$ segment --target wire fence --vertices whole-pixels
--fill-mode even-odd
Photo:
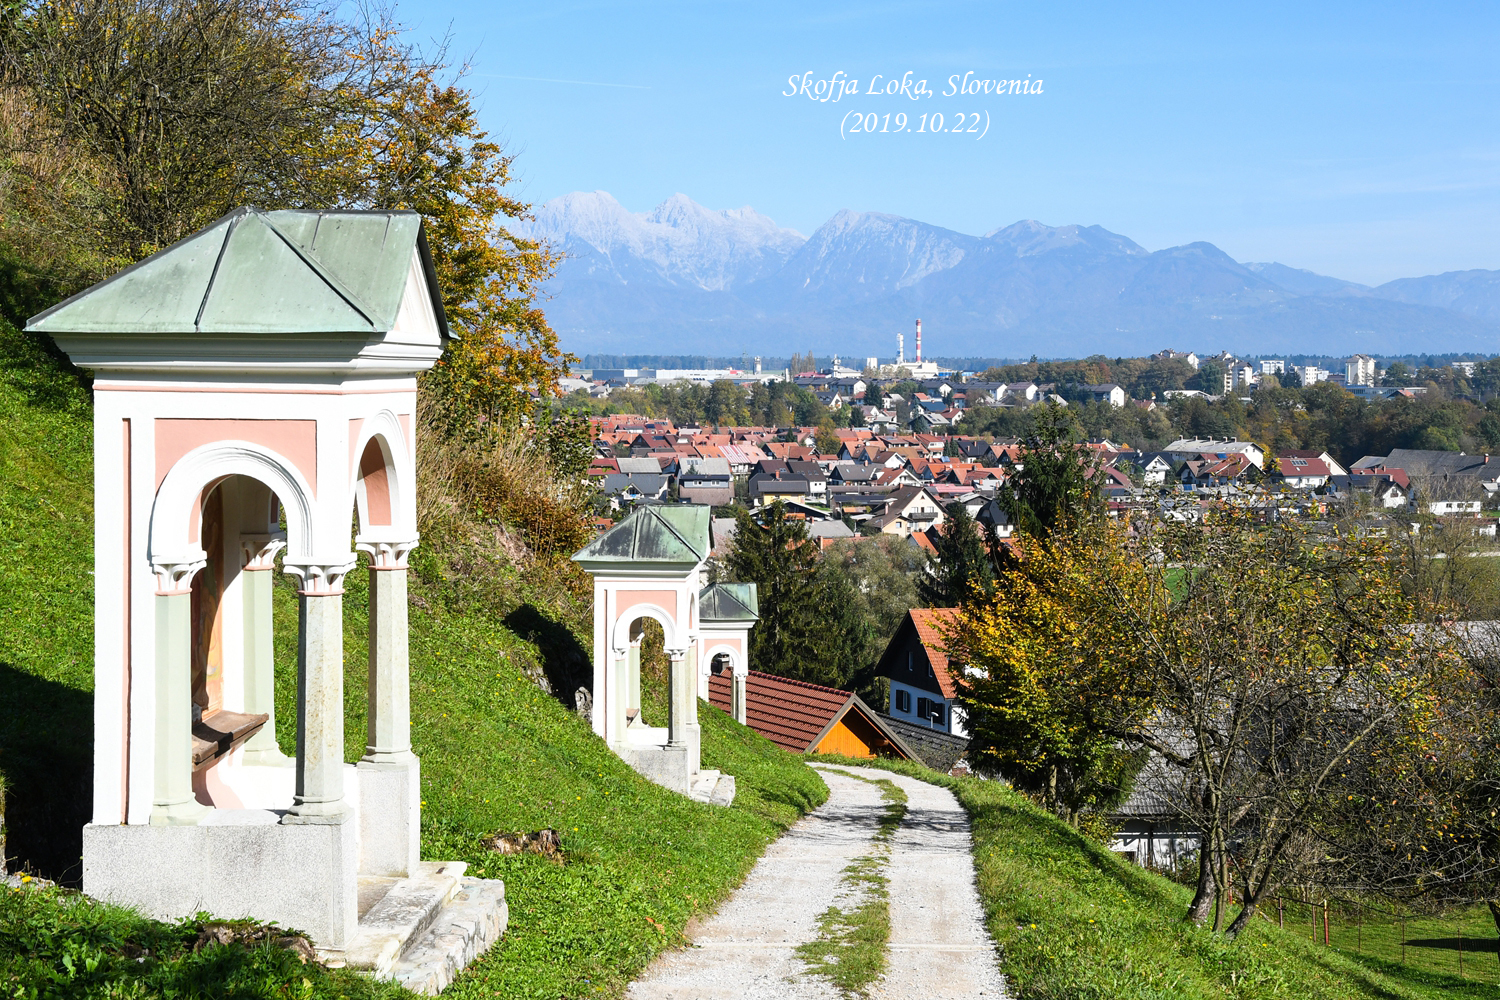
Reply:
[[[1500,984],[1500,948],[1495,923],[1486,907],[1438,916],[1411,913],[1354,899],[1330,897],[1311,890],[1292,890],[1281,896],[1263,900],[1258,915],[1289,930],[1306,934],[1315,944],[1474,981]]]

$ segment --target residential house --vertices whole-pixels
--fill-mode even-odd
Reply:
[[[1128,398],[1125,389],[1115,383],[1097,385],[1084,385],[1081,390],[1090,395],[1095,402],[1107,403],[1112,406],[1118,408],[1124,407]]]
[[[839,462],[833,466],[828,475],[828,483],[832,486],[850,485],[855,486],[867,486],[872,484],[884,466],[851,462]]]
[[[684,501],[713,506],[726,506],[734,501],[734,482],[728,461],[722,458],[685,459],[678,475],[678,494]]]
[[[1175,464],[1189,459],[1197,459],[1206,454],[1224,456],[1236,453],[1246,455],[1254,465],[1264,469],[1265,455],[1263,450],[1253,442],[1234,439],[1209,439],[1177,439],[1166,446],[1159,454],[1166,456],[1169,461]]]
[[[854,693],[752,670],[745,678],[746,725],[779,746],[795,754],[827,753],[859,758],[887,757],[908,760],[921,759],[881,717]],[[709,675],[709,703],[726,712],[731,712],[732,678],[726,673]]]
[[[889,714],[897,719],[961,737],[967,737],[962,706],[958,705],[955,671],[944,648],[943,629],[951,625],[958,614],[957,609],[911,609],[897,628],[876,666],[875,674],[890,679]]]
[[[612,509],[619,510],[622,506],[644,500],[659,501],[665,497],[668,486],[668,476],[661,474],[616,474],[605,474],[600,485],[601,491],[609,499]]]
[[[1308,489],[1326,486],[1332,476],[1348,476],[1348,472],[1325,451],[1290,450],[1277,453],[1277,475],[1287,486],[1297,489]]]
[[[802,477],[808,483],[808,494],[810,498],[817,499],[827,492],[828,478],[819,462],[803,460],[790,460],[786,464],[789,475]]]
[[[884,513],[872,519],[871,523],[883,533],[900,535],[908,537],[917,532],[941,525],[946,518],[940,502],[930,489],[919,486],[906,486],[896,491]]]
[[[1150,356],[1153,360],[1183,360],[1196,370],[1200,365],[1200,361],[1194,352],[1180,352],[1170,349],[1165,349]]]
[[[1382,472],[1351,472],[1348,476],[1331,476],[1329,484],[1330,492],[1345,494],[1365,493],[1370,495],[1375,506],[1390,509],[1408,506],[1410,495],[1410,484],[1404,471],[1396,469]]]
[[[1470,455],[1460,452],[1407,449],[1395,449],[1387,457],[1366,456],[1350,467],[1353,472],[1404,470],[1415,494],[1431,495],[1459,499],[1473,499],[1478,496],[1493,496],[1500,492],[1500,460],[1494,460],[1488,455]]]

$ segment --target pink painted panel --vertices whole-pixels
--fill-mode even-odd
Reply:
[[[360,475],[365,487],[366,512],[370,525],[392,525],[392,516],[388,472],[384,454],[377,439],[370,439],[360,460]]]
[[[677,593],[671,590],[647,590],[623,589],[617,592],[616,601],[616,622],[633,619],[632,609],[642,605],[655,605],[668,613],[675,623],[677,603]]]
[[[313,420],[164,418],[156,420],[156,481],[158,488],[172,467],[189,451],[210,443],[231,440],[248,441],[265,447],[286,459],[302,473],[315,497],[317,489],[317,422]]]

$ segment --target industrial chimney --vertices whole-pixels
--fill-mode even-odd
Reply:
[[[921,321],[919,317],[916,321],[915,342],[915,363],[920,366],[922,362],[922,340]]]
[[[905,365],[904,350],[904,334],[898,333],[898,346],[897,367]]]

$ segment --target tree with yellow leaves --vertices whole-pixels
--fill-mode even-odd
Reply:
[[[549,397],[571,356],[562,352],[536,301],[555,260],[546,247],[512,232],[529,208],[508,193],[513,159],[479,127],[472,96],[444,66],[443,52],[428,56],[401,42],[401,28],[386,7],[346,9],[309,0],[27,0],[0,11],[0,174],[0,271],[13,312],[39,308],[187,235],[235,207],[409,209],[423,214],[449,321],[458,338],[423,383],[441,427],[463,433],[520,421],[538,398]]]

